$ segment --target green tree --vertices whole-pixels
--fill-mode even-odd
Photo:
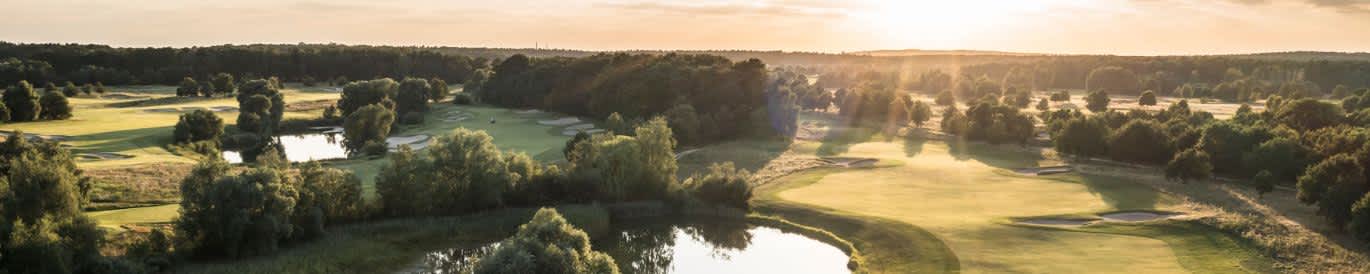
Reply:
[[[1176,154],[1172,160],[1165,166],[1165,178],[1172,180],[1177,180],[1183,183],[1197,179],[1206,179],[1211,177],[1212,167],[1207,153],[1191,148]]]
[[[1284,137],[1277,137],[1261,143],[1252,149],[1243,156],[1243,169],[1266,171],[1277,180],[1293,180],[1307,168],[1310,152],[1295,139]]]
[[[3,101],[10,113],[10,121],[15,121],[19,122],[26,121],[33,121],[39,119],[41,111],[40,97],[29,83],[21,80],[15,85],[5,90],[3,97]]]
[[[1109,129],[1100,119],[1088,117],[1076,117],[1065,121],[1063,126],[1053,137],[1053,142],[1056,150],[1065,153],[1086,156],[1098,156],[1105,155],[1108,151]]]
[[[215,257],[222,256],[232,258],[274,253],[282,242],[291,238],[295,227],[290,221],[299,197],[296,183],[285,172],[268,166],[254,168],[238,174],[227,174],[227,163],[214,159],[199,164],[181,183],[182,197],[180,215],[174,222],[179,237],[188,243],[188,251],[203,256]]]
[[[1046,112],[1050,111],[1050,104],[1047,98],[1043,98],[1036,104],[1035,108],[1039,111],[1042,112]]]
[[[612,257],[592,249],[588,235],[570,224],[554,209],[544,207],[536,212],[529,222],[520,226],[518,232],[504,241],[488,256],[477,262],[474,268],[475,274],[503,273],[593,274],[618,274],[619,270]]]
[[[447,82],[440,78],[435,77],[429,81],[430,86],[431,88],[429,98],[435,103],[439,102],[443,100],[447,97],[449,92],[449,88]]]
[[[1297,189],[1297,198],[1303,203],[1317,205],[1319,215],[1325,217],[1334,227],[1341,228],[1350,220],[1352,206],[1370,190],[1370,186],[1367,186],[1364,170],[1353,157],[1347,154],[1338,154],[1322,161],[1306,170],[1304,174],[1298,178]]]
[[[373,104],[361,108],[346,117],[343,125],[345,138],[345,147],[352,151],[357,152],[369,144],[379,144],[384,145],[388,136],[391,131],[391,127],[395,121],[395,115],[393,111],[377,104]]]
[[[191,77],[184,77],[179,84],[175,94],[178,96],[195,96],[201,93],[200,89],[201,85]]]
[[[1140,96],[1138,100],[1138,104],[1142,106],[1153,106],[1157,105],[1157,99],[1155,94],[1152,90],[1148,90],[1144,92]]]
[[[615,112],[609,115],[606,119],[606,128],[611,132],[618,134],[631,134],[631,125],[628,124],[619,113]]]
[[[1364,195],[1354,204],[1351,210],[1352,217],[1349,226],[1349,230],[1354,237],[1364,242],[1370,242],[1370,195]]]
[[[183,114],[179,117],[178,123],[174,126],[173,139],[176,143],[188,143],[208,140],[217,142],[224,132],[224,127],[223,120],[212,112],[205,110],[196,110],[191,112]]]
[[[1132,120],[1116,131],[1110,138],[1108,146],[1111,158],[1115,160],[1148,164],[1158,164],[1163,163],[1171,159],[1172,155],[1169,138],[1161,124],[1150,120]]]
[[[1052,101],[1062,102],[1066,101],[1070,101],[1070,95],[1067,91],[1061,90],[1063,91],[1058,91],[1051,94],[1049,99]]]
[[[911,108],[909,120],[918,128],[921,128],[923,124],[930,120],[932,117],[932,108],[926,103],[922,101],[914,101]]]
[[[1262,170],[1256,173],[1252,180],[1252,183],[1255,187],[1258,193],[1258,199],[1263,199],[1264,195],[1273,191],[1277,180],[1275,176],[1270,172],[1266,170]]]
[[[1099,92],[1125,94],[1137,94],[1140,83],[1137,76],[1130,70],[1116,66],[1108,66],[1096,68],[1089,73],[1086,79],[1086,89],[1091,92]]]
[[[1096,113],[1103,112],[1107,110],[1110,102],[1110,99],[1107,94],[1103,91],[1094,91],[1089,93],[1085,99],[1087,104],[1086,107],[1089,110]]]
[[[410,113],[420,113],[427,112],[428,108],[427,104],[432,93],[432,88],[427,80],[419,78],[405,78],[400,84],[394,100],[396,104],[396,112],[401,118]]]
[[[938,105],[945,106],[954,105],[956,98],[950,90],[946,90],[937,94],[936,99],[935,97],[934,103]]]
[[[324,233],[324,226],[327,221],[339,221],[360,218],[363,214],[363,202],[361,181],[350,171],[340,169],[323,167],[318,161],[311,161],[303,164],[299,171],[299,196],[294,214],[295,224],[304,226],[299,228],[304,238],[315,238]]]
[[[233,94],[237,89],[236,83],[233,75],[226,73],[218,73],[212,77],[211,81],[210,81],[213,93],[206,94],[206,98],[215,94]]]
[[[349,116],[355,111],[363,107],[374,104],[379,104],[386,105],[382,102],[391,100],[397,94],[399,84],[390,78],[383,78],[366,81],[360,81],[348,83],[343,87],[343,91],[337,105],[341,111],[343,116]]]
[[[70,81],[67,81],[64,86],[61,93],[68,96],[73,96],[77,95],[80,91],[80,87],[79,89],[75,84]]]
[[[48,120],[65,120],[72,117],[72,109],[66,96],[60,93],[47,93],[40,97],[40,118]]]
[[[1289,102],[1283,103],[1275,114],[1275,119],[1292,128],[1302,130],[1313,130],[1325,127],[1336,125],[1342,122],[1343,118],[1343,111],[1339,106],[1309,98],[1305,98]]]
[[[239,104],[240,117],[238,126],[240,130],[257,134],[265,137],[273,135],[284,115],[285,105],[284,95],[275,87],[276,85],[267,80],[258,79],[245,82],[238,90],[237,100]],[[243,124],[245,120],[249,121],[256,120],[256,124],[251,123]],[[251,116],[257,116],[254,120]]]
[[[750,210],[750,200],[753,194],[751,183],[751,174],[744,169],[735,168],[733,162],[713,163],[705,174],[697,174],[688,179],[683,184],[693,197],[707,203],[726,206],[744,210]]]
[[[500,207],[504,205],[504,195],[518,178],[511,175],[503,153],[494,145],[492,137],[482,131],[473,131],[462,128],[458,128],[449,135],[439,137],[427,150],[431,165],[432,178],[445,178],[444,182],[436,183],[435,195],[448,198],[431,198],[437,208],[448,210],[447,214],[455,214]]]

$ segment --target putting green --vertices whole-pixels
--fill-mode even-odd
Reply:
[[[850,170],[828,174],[813,184],[780,192],[777,196],[784,200],[899,221],[918,226],[934,234],[949,246],[959,261],[961,271],[969,273],[1029,272],[1034,273],[1134,273],[1241,272],[1263,271],[1259,259],[1230,239],[1220,244],[1189,242],[1193,238],[1228,238],[1216,230],[1190,227],[1170,227],[1170,231],[1206,236],[1202,237],[1167,237],[1142,233],[1122,233],[1099,230],[1088,233],[1010,225],[1008,218],[1017,217],[1086,213],[1136,209],[1174,209],[1178,201],[1141,184],[1129,182],[1125,179],[1072,173],[1047,176],[1026,176],[1013,173],[1008,169],[1036,165],[1043,160],[1036,154],[981,145],[948,145],[942,142],[868,142],[847,146],[844,156],[894,159],[903,163],[894,167]],[[1256,264],[1255,270],[1244,268]]]

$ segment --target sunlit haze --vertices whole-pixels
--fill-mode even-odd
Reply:
[[[108,44],[118,46],[186,46],[255,43],[325,43],[486,47],[543,47],[594,50],[637,49],[748,49],[835,52],[880,49],[961,49],[1059,53],[1088,53],[1141,55],[1238,53],[1299,50],[1336,51],[1370,51],[1370,1],[1284,0],[1199,0],[875,1],[823,1],[801,0],[751,1],[677,1],[637,2],[605,0],[473,1],[408,0],[398,1],[312,1],[306,0],[186,1],[164,0],[101,1],[47,0],[6,0],[6,16],[0,18],[0,40],[18,42],[71,42]]]

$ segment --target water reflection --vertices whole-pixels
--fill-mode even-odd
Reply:
[[[611,235],[594,240],[593,247],[613,257],[623,273],[634,274],[707,273],[851,273],[846,267],[848,256],[837,248],[801,235],[784,232],[778,229],[734,221],[684,223],[646,222],[615,223]],[[454,248],[431,253],[425,256],[422,264],[404,272],[415,273],[469,273],[477,258],[491,253],[494,245],[486,245],[478,248]]]
[[[275,143],[282,147],[282,151],[287,160],[294,162],[303,162],[311,160],[342,159],[347,157],[347,151],[343,144],[343,137],[339,134],[334,133],[330,134],[318,133],[311,134],[287,135],[275,137]],[[241,163],[243,160],[240,152],[236,151],[225,151],[221,154],[225,160],[230,163]]]

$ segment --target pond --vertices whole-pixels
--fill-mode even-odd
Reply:
[[[276,138],[283,149],[286,159],[292,162],[303,162],[311,160],[319,160],[347,158],[347,151],[343,144],[343,136],[338,133],[311,133],[309,134],[289,135],[277,136]],[[223,151],[222,155],[225,160],[230,163],[242,163],[242,158],[238,151]]]
[[[836,247],[799,234],[789,233],[776,228],[754,225],[741,221],[722,221],[675,223],[660,221],[614,223],[611,233],[593,241],[593,249],[607,253],[614,258],[622,273],[631,274],[702,273],[851,273],[847,266],[849,256]],[[498,243],[469,247],[453,248],[427,253],[421,263],[403,273],[465,273],[470,271],[474,263],[497,248]]]

